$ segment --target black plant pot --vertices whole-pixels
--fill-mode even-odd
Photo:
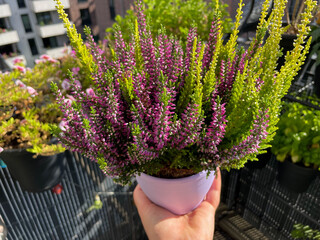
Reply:
[[[278,59],[278,63],[277,70],[280,70],[281,66],[283,66],[285,62],[285,57],[287,52],[292,50],[294,47],[293,45],[294,41],[297,37],[296,35],[288,34],[282,34],[282,38],[279,44],[282,49],[282,51],[283,55]]]
[[[314,81],[314,89],[315,93],[319,98],[320,96],[320,65],[318,65],[315,70]]]
[[[258,161],[248,161],[245,166],[251,169],[260,169],[264,168],[269,161],[270,161],[272,154],[270,148],[268,148],[266,153],[261,154],[256,157],[260,160]]]
[[[311,183],[315,178],[316,177],[318,172],[316,169],[310,168],[309,168],[295,164],[290,161],[286,160],[287,161],[281,162],[279,164],[279,169],[278,178],[279,182],[281,185],[289,190],[297,193],[301,193],[306,191]]]
[[[63,176],[66,166],[67,162],[65,153],[60,153],[55,155],[49,156],[40,156],[33,158],[34,154],[28,152],[24,149],[11,149],[3,151],[0,155],[0,158],[5,162],[11,174],[19,183],[22,189],[31,192],[40,192],[51,189],[60,182]]]

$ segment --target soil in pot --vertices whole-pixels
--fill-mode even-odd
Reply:
[[[63,176],[67,163],[66,158],[66,154],[62,153],[50,156],[38,156],[34,159],[34,154],[28,152],[24,149],[12,149],[3,151],[0,155],[0,158],[5,162],[9,170],[11,175],[18,181],[22,189],[31,192],[41,192],[50,189],[56,185],[60,182]]]
[[[296,164],[295,164],[288,160],[283,161],[285,162],[280,162],[279,165],[278,179],[280,184],[284,187],[291,191],[298,193],[301,193],[306,191],[311,183],[315,178],[316,177],[318,172],[316,169],[310,168]]]

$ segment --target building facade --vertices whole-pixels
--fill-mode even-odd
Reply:
[[[69,41],[62,23],[56,11],[54,0],[0,0],[0,53],[8,65],[12,68],[14,59],[18,57],[24,60],[27,66],[32,67],[35,61],[40,55],[45,54],[55,58],[61,57],[65,52]],[[112,25],[117,14],[124,15],[134,0],[61,0],[70,19],[76,26],[79,32],[83,34],[83,27],[86,25],[92,29],[92,33],[96,40],[104,38],[106,28]]]

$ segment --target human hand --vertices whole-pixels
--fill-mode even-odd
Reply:
[[[176,215],[165,209],[156,205],[149,200],[138,184],[136,187],[133,194],[133,198],[145,230],[150,240],[162,239],[166,240],[187,239],[212,240],[213,238],[215,221],[215,213],[220,201],[221,183],[221,177],[220,170],[217,169],[217,176],[214,181],[204,200],[196,209],[189,213],[184,215]]]

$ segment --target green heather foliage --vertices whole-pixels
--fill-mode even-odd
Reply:
[[[51,144],[52,136],[50,130],[54,124],[56,127],[61,120],[61,113],[58,107],[55,103],[49,87],[51,81],[57,82],[56,72],[59,67],[57,60],[50,59],[53,61],[42,61],[35,66],[34,69],[26,69],[21,64],[17,64],[12,72],[0,73],[0,149],[5,149],[25,148],[36,155],[50,155],[61,152],[65,150],[60,144]]]
[[[312,11],[317,2],[310,0],[305,1],[306,7],[301,16],[301,22],[298,26],[299,32],[294,43],[294,49],[285,55],[286,63],[277,71],[277,61],[281,54],[279,43],[284,30],[282,22],[287,0],[275,0],[271,16],[266,19],[269,0],[264,3],[256,34],[247,50],[239,48],[237,42],[239,25],[242,13],[243,4],[240,0],[234,28],[227,43],[223,43],[222,35],[223,29],[220,7],[216,7],[213,16],[211,30],[206,42],[197,35],[195,28],[191,28],[186,41],[180,42],[172,36],[166,36],[165,29],[160,29],[158,38],[152,35],[150,29],[158,28],[151,18],[145,20],[141,2],[138,6],[137,18],[134,27],[130,28],[131,42],[124,42],[120,31],[116,32],[114,47],[110,49],[112,58],[109,62],[102,58],[97,47],[90,36],[90,29],[85,29],[90,45],[86,46],[69,21],[59,0],[55,0],[59,14],[65,24],[71,43],[83,65],[82,67],[87,73],[87,78],[93,79],[92,90],[84,92],[79,87],[73,86],[75,100],[67,103],[56,85],[52,84],[66,121],[66,130],[52,129],[66,146],[98,162],[102,170],[107,174],[118,177],[118,182],[127,183],[133,175],[143,172],[152,175],[165,168],[192,169],[195,173],[206,170],[241,168],[249,160],[257,160],[256,155],[265,152],[273,138],[277,129],[282,98],[287,92],[293,79],[303,63],[310,46],[311,39],[305,42],[310,30],[309,25]],[[264,40],[267,30],[270,36]]]
[[[278,124],[278,129],[272,144],[272,151],[276,156],[279,161],[283,162],[286,158],[294,163],[299,163],[316,168],[320,168],[320,111],[296,102],[292,102],[288,103],[284,103],[284,112],[280,117]]]
[[[145,11],[145,15],[149,17],[149,21],[152,22],[152,27],[151,31],[153,36],[158,35],[158,30],[164,27],[168,34],[172,34],[185,41],[187,38],[188,33],[191,23],[198,27],[198,33],[202,40],[208,40],[211,22],[214,18],[215,10],[218,6],[222,21],[223,33],[230,33],[233,26],[232,21],[227,10],[228,4],[219,4],[216,0],[212,0],[208,2],[201,0],[143,0],[143,2],[146,6]],[[107,33],[112,33],[107,37],[114,40],[113,36],[119,27],[122,29],[123,37],[126,41],[130,39],[130,28],[132,28],[136,17],[133,8],[128,10],[124,18],[119,15],[116,16],[114,25],[110,28],[105,29]]]

